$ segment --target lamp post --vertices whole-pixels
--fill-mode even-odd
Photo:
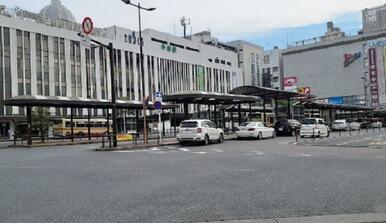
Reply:
[[[143,105],[144,125],[144,144],[148,144],[147,135],[147,116],[146,118],[147,105],[146,101],[147,99],[145,91],[145,83],[144,64],[143,45],[142,33],[141,20],[141,10],[149,11],[153,11],[157,8],[147,8],[141,7],[140,3],[136,4],[131,3],[131,0],[122,0],[125,4],[130,5],[137,8],[138,10],[139,31],[139,35],[140,53],[140,66],[142,81],[142,87]]]

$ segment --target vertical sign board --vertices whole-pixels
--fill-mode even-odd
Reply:
[[[204,67],[202,66],[198,66],[197,71],[198,87],[199,90],[204,91],[205,91],[205,82]]]
[[[377,55],[376,48],[373,48],[369,49],[369,70],[370,79],[371,99],[371,106],[374,107],[378,107],[379,105],[379,96],[378,79],[377,60]]]

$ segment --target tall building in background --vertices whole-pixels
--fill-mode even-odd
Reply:
[[[363,32],[366,33],[377,32],[386,30],[386,4],[381,6],[365,9],[364,9],[362,13],[363,23]]]
[[[262,63],[264,52],[263,47],[256,45],[246,41],[240,40],[229,42],[227,44],[237,49],[239,61],[239,66],[242,70],[243,74],[242,77],[243,81],[243,85],[258,86],[262,86]]]
[[[18,121],[23,120],[24,108],[1,106],[1,101],[20,95],[32,95],[74,97],[98,99],[110,99],[110,63],[108,51],[101,47],[93,45],[89,48],[85,48],[76,34],[81,31],[81,25],[77,23],[69,10],[65,8],[59,0],[52,0],[51,4],[44,8],[40,13],[36,13],[17,9],[8,9],[4,6],[0,6],[0,137],[6,136],[9,130],[13,130]],[[107,44],[112,42],[115,48],[114,62],[117,80],[117,99],[142,101],[141,82],[145,82],[145,91],[151,98],[157,90],[165,94],[186,90],[196,90],[212,92],[225,93],[242,84],[241,79],[242,72],[238,65],[238,56],[236,52],[149,29],[143,31],[145,77],[143,81],[140,74],[139,37],[138,32],[114,26],[106,28],[95,28],[92,38]],[[50,113],[59,117],[70,115],[68,109],[53,109]],[[77,109],[76,115],[81,116],[86,113],[84,109]],[[104,115],[102,110],[92,112],[94,116]]]
[[[268,50],[264,51],[264,53],[262,63],[262,86],[265,87],[281,90],[283,89],[283,67],[282,54],[282,50],[275,46],[272,50]]]

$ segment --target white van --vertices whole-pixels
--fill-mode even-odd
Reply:
[[[324,120],[319,118],[307,118],[309,119],[304,119],[301,126],[300,135],[302,138],[307,137],[329,137],[330,133],[329,127],[325,124]]]

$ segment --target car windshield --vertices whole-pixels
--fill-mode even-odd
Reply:
[[[316,120],[314,119],[305,119],[302,124],[305,125],[311,125],[316,124]]]
[[[198,122],[182,122],[180,126],[182,128],[194,128],[198,127]]]
[[[239,126],[244,127],[252,127],[256,126],[256,122],[246,122],[248,123],[243,123]]]

